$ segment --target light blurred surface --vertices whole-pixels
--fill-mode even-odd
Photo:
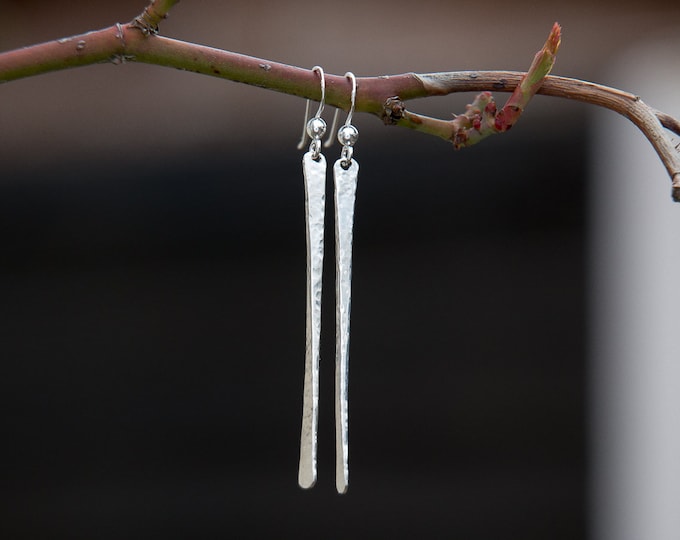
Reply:
[[[680,343],[677,338],[680,318],[680,244],[675,237],[680,229],[680,207],[669,202],[665,171],[654,152],[646,146],[643,137],[622,120],[599,114],[593,153],[594,179],[592,203],[591,340],[592,357],[591,378],[593,482],[592,497],[593,538],[599,540],[631,540],[642,538],[673,540],[680,537],[680,399]],[[650,100],[670,114],[680,116],[680,102],[677,91],[680,80],[680,40],[676,39],[652,39],[629,48],[612,65],[609,76],[621,85],[635,86]]]

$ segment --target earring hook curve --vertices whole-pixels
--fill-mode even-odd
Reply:
[[[325,75],[324,71],[322,67],[317,65],[312,68],[312,72],[318,72],[320,76],[321,94],[321,98],[317,112],[315,116],[316,118],[320,117],[325,105]]]
[[[355,75],[351,72],[347,72],[344,76],[351,79],[352,85],[350,110],[346,119],[345,126],[351,125],[352,116],[353,116],[355,109],[356,102],[357,84]]]
[[[345,124],[339,130],[337,136],[338,140],[343,146],[341,157],[341,164],[346,169],[350,167],[352,160],[353,150],[353,146],[358,139],[358,129],[351,124],[352,117],[355,110],[356,101],[357,85],[356,78],[352,72],[348,72],[344,75],[352,81],[352,85],[350,109]]]
[[[312,71],[320,74],[321,96],[319,106],[314,118],[320,118],[325,105],[325,74],[323,68],[317,65],[312,68]],[[302,133],[300,141],[297,146],[297,149],[301,150],[305,145],[308,135],[307,128],[310,111],[310,101],[309,98],[306,102],[305,114]]]

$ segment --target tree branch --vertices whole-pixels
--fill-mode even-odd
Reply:
[[[664,164],[672,181],[673,199],[680,202],[680,152],[672,143],[664,128],[680,135],[680,121],[647,105],[638,97],[623,91],[580,80],[547,75],[552,67],[560,38],[560,27],[555,24],[543,49],[538,53],[527,73],[504,71],[467,71],[421,74],[409,73],[400,75],[357,78],[356,111],[375,114],[386,124],[407,127],[451,141],[456,148],[473,144],[491,134],[507,131],[516,121],[534,93],[571,99],[611,109],[631,120],[648,138]],[[0,83],[58,70],[106,62],[117,64],[133,61],[171,67],[252,85],[318,101],[321,97],[317,74],[310,70],[156,35],[159,23],[178,0],[153,0],[142,14],[126,25],[119,23],[104,29],[11,51],[0,54]],[[411,99],[446,95],[457,92],[482,92],[462,115],[446,120],[431,118],[408,111],[404,103]],[[326,74],[326,104],[349,110],[350,82],[346,77]],[[511,98],[498,112],[490,91],[512,92]]]
[[[680,152],[663,129],[665,128],[680,136],[680,121],[669,115],[656,110],[643,102],[638,96],[613,88],[585,81],[557,76],[546,76],[538,93],[544,95],[565,98],[603,107],[615,111],[632,121],[649,140],[665,166],[672,181],[672,195],[674,201],[680,202]],[[492,90],[509,91],[517,87],[525,74],[516,72],[492,71],[484,72],[467,71],[463,72],[439,73],[416,75],[422,82],[425,95],[445,95],[450,93],[466,91],[488,91]],[[406,112],[398,124],[450,139],[455,128],[454,122],[428,118]]]

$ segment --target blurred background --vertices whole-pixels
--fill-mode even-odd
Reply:
[[[630,460],[601,476],[617,437],[598,438],[609,421],[600,399],[611,366],[596,321],[611,320],[607,302],[628,286],[597,296],[612,261],[597,256],[619,230],[602,211],[614,204],[600,178],[619,179],[628,169],[624,156],[646,155],[644,184],[654,186],[654,203],[675,212],[659,229],[678,223],[665,171],[631,123],[582,104],[538,96],[513,131],[458,153],[441,140],[384,125],[376,118],[360,114],[354,118],[361,135],[354,152],[361,166],[356,208],[350,377],[350,489],[345,497],[335,494],[333,402],[334,312],[334,245],[327,240],[322,349],[318,483],[310,492],[296,486],[305,339],[304,197],[298,140],[304,116],[304,100],[235,83],[149,65],[129,63],[123,66],[99,65],[25,79],[0,86],[0,425],[3,433],[0,520],[2,538],[422,538],[611,538],[625,504],[599,512],[614,488],[654,498],[633,483],[617,488],[608,481],[630,466]],[[462,4],[454,2],[290,2],[186,0],[177,5],[160,29],[164,35],[304,67],[321,64],[328,73],[370,75],[474,69],[525,70],[557,20],[565,32],[554,73],[623,87],[662,109],[649,93],[655,45],[643,56],[624,55],[630,49],[678,33],[680,14],[676,1],[531,2]],[[126,22],[142,11],[144,0],[48,2],[0,0],[0,51]],[[411,110],[444,118],[461,111],[474,95],[457,95],[408,103]],[[613,130],[632,135],[631,147],[610,143]],[[643,224],[655,207],[636,207],[635,195],[629,200]],[[680,409],[667,403],[658,407],[677,421]],[[327,206],[327,239],[332,238],[332,205]],[[658,68],[671,77],[678,70],[666,61]],[[341,152],[337,145],[324,152],[330,162]],[[628,222],[630,208],[612,216]],[[679,58],[676,39],[667,58]],[[627,76],[648,67],[638,80]]]

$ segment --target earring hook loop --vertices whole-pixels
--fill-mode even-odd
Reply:
[[[325,104],[325,75],[324,71],[322,67],[317,65],[312,68],[312,71],[319,73],[320,77],[321,93],[321,97],[318,109],[315,116],[316,118],[320,117],[323,111]]]
[[[318,109],[314,117],[310,120],[309,116],[310,112],[310,99],[306,101],[305,115],[303,125],[303,129],[300,141],[296,147],[301,150],[304,146],[308,136],[313,139],[312,143],[315,147],[313,151],[316,159],[320,150],[320,142],[314,143],[314,140],[322,138],[326,130],[326,124],[321,117],[325,104],[325,74],[322,66],[313,66],[312,71],[320,74],[321,97]]]
[[[350,78],[352,85],[350,109],[345,124],[339,129],[337,137],[339,141],[343,146],[341,154],[341,163],[343,168],[347,169],[351,166],[354,145],[358,139],[358,129],[350,123],[355,110],[357,87],[356,76],[351,72],[346,72],[345,77]]]
[[[352,116],[353,116],[355,109],[356,102],[357,84],[355,75],[351,72],[347,72],[344,77],[350,78],[352,83],[351,100],[350,110],[346,119],[345,126],[351,125]]]

